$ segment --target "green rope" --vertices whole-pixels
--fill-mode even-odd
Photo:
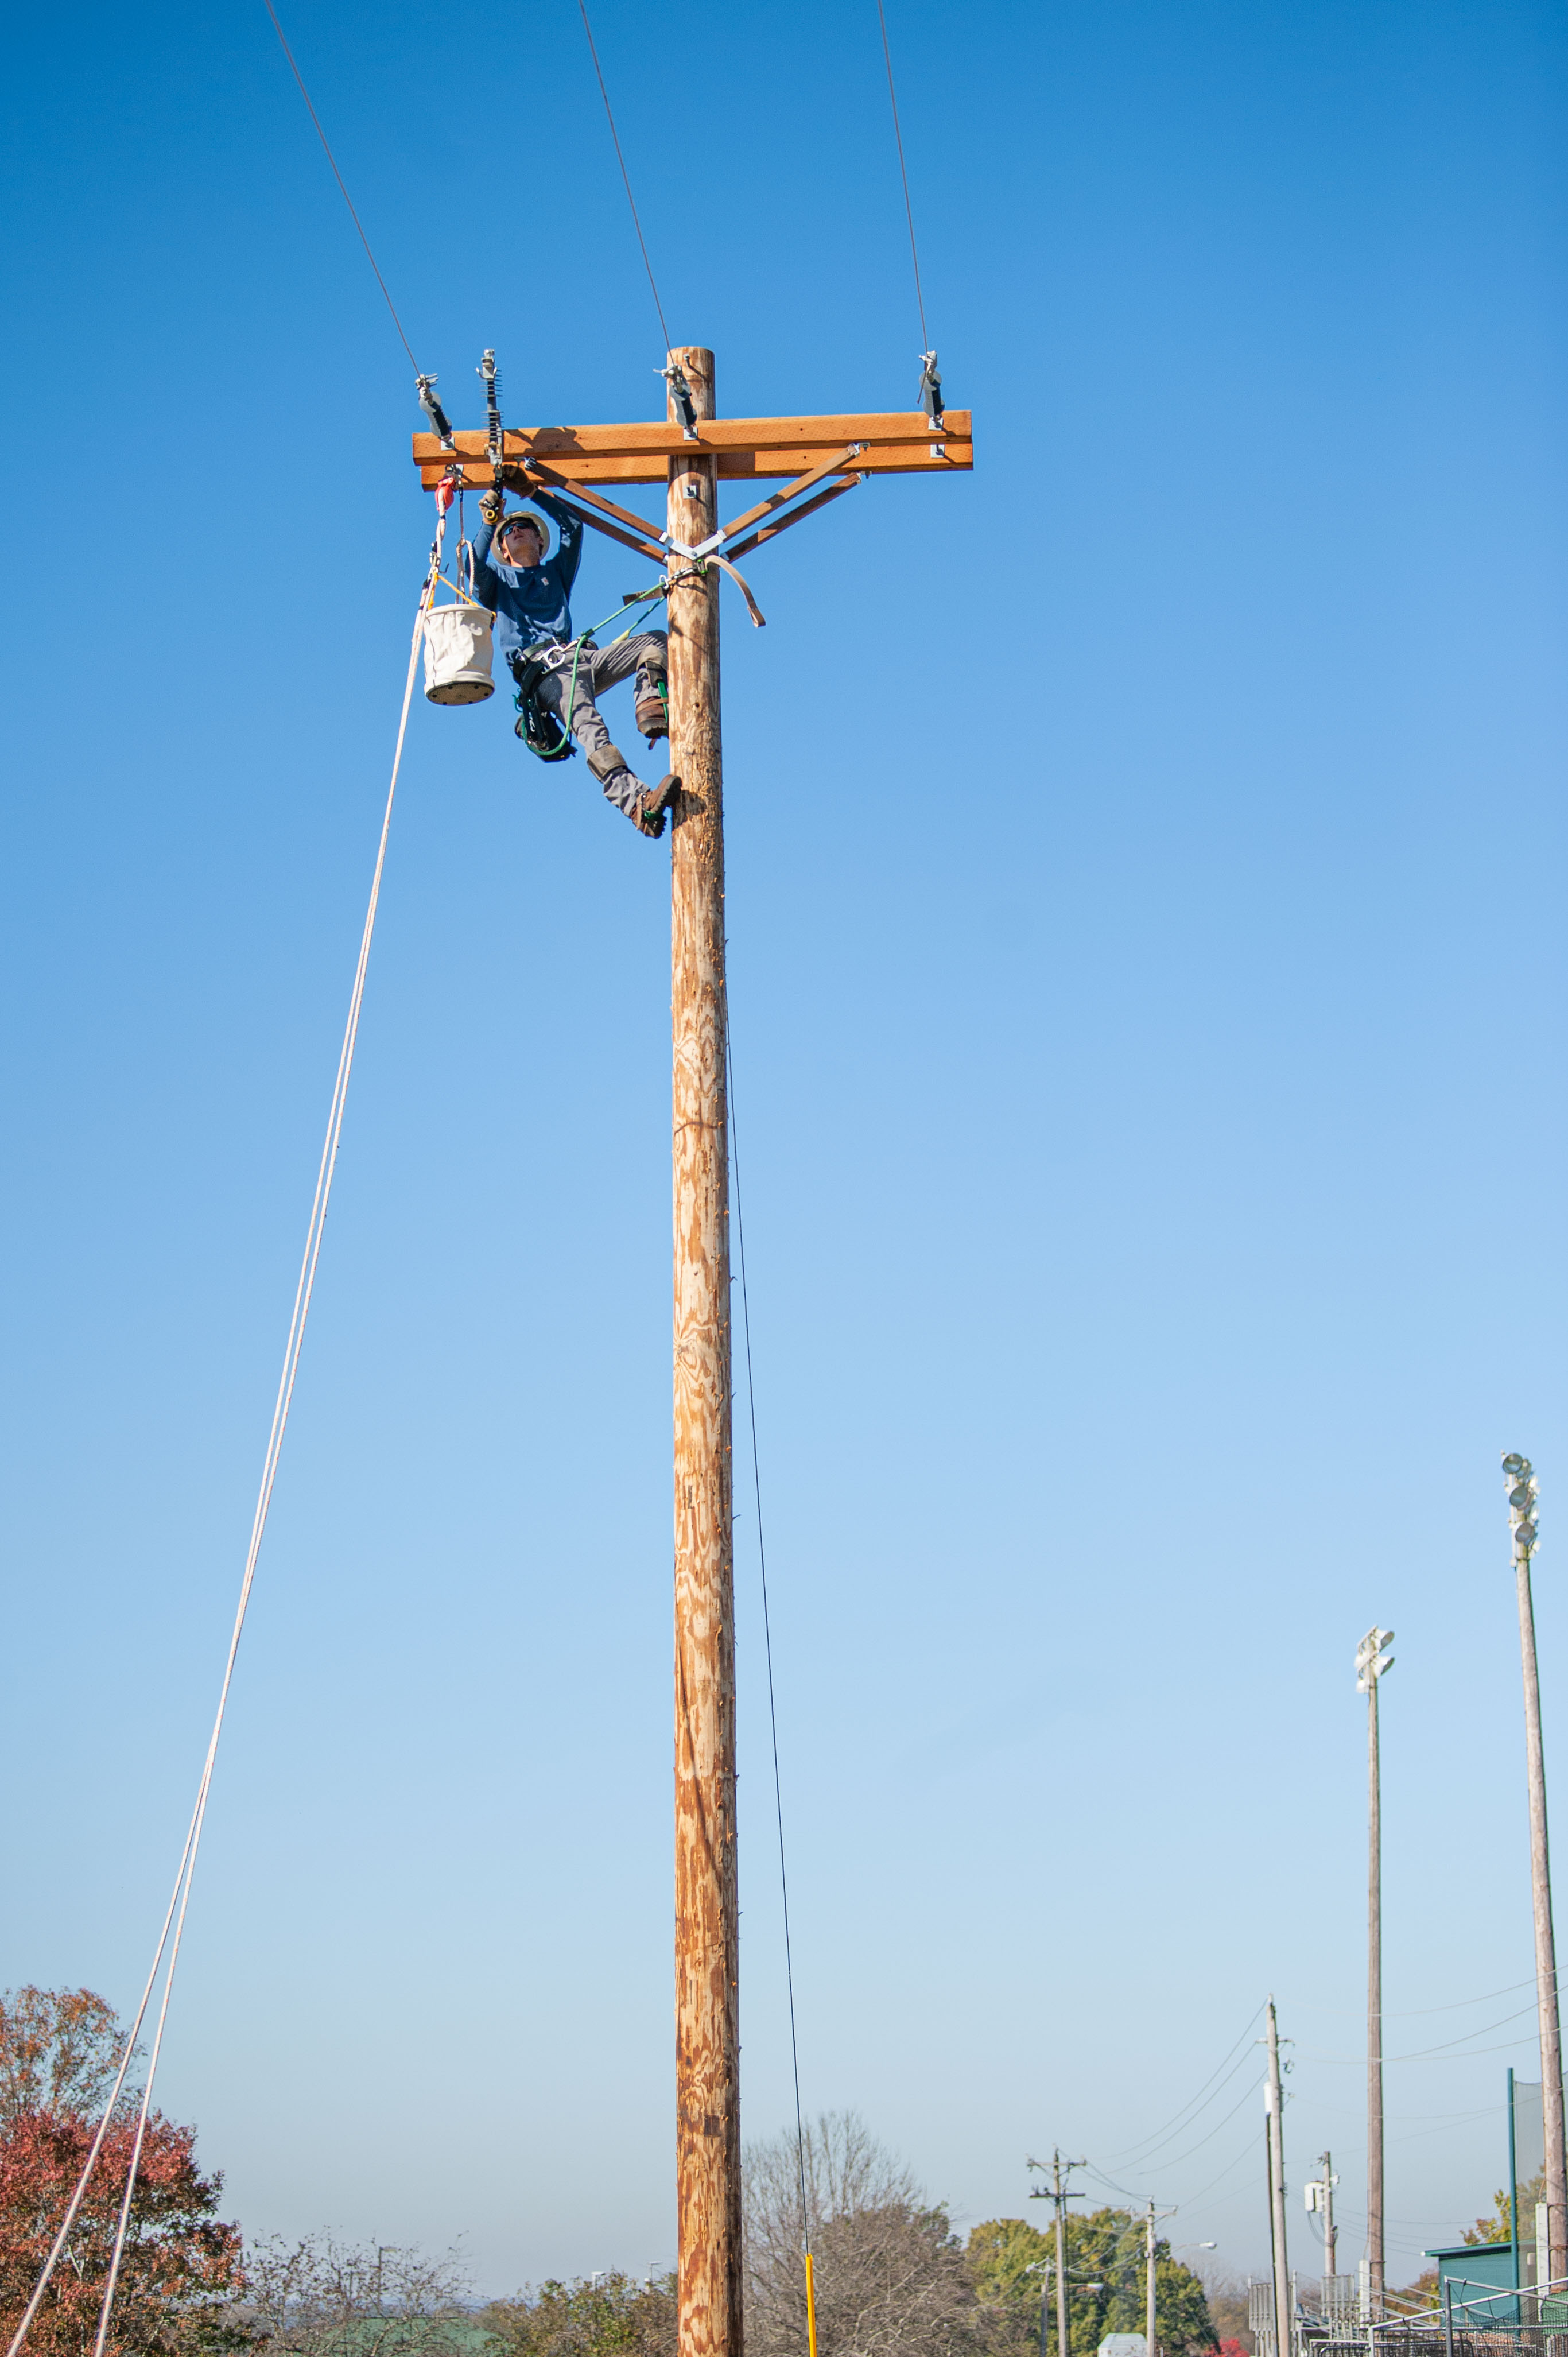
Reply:
[[[571,740],[571,724],[581,651],[596,632],[638,606],[660,599],[667,596],[667,585],[663,581],[650,590],[639,593],[627,599],[601,622],[590,626],[573,641],[574,659],[564,714],[564,726],[568,747]],[[629,626],[609,642],[613,646],[630,635]],[[519,711],[524,709],[521,695],[513,699]],[[559,759],[563,755],[557,754],[535,756],[542,759]]]

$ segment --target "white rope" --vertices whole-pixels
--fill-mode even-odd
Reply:
[[[108,2133],[166,1951],[168,1961],[92,2355],[104,2357],[112,2309],[129,2227],[130,2213],[216,1758],[284,1440],[314,1286],[335,1170],[420,646],[436,575],[434,563],[415,621],[391,779],[317,1184],[237,1608],[217,1708],[195,1804],[161,1936],[105,2111],[37,2287],[6,2352],[16,2357],[46,2292]]]

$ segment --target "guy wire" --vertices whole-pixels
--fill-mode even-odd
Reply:
[[[271,0],[263,0],[285,54],[360,240],[415,376],[420,372],[416,360],[321,124]]]
[[[916,238],[886,18],[883,0],[876,0],[908,222],[920,325],[923,353],[929,350],[929,339],[927,330]]]
[[[577,0],[615,149],[644,264],[664,340],[666,360],[672,350],[627,167],[588,17],[585,0]]]
[[[731,1156],[735,1177],[735,1231],[741,1289],[748,1411],[757,1521],[779,1860],[789,2015],[797,2131],[797,2156],[803,2246],[810,2253],[811,2231],[804,2171],[803,2113],[801,2104],[780,1770],[763,1521],[747,1282],[744,1243],[738,1135],[736,1115],[733,1052],[726,1006],[725,1043]]]

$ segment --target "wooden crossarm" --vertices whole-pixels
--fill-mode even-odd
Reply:
[[[843,453],[849,445],[865,445],[855,459],[858,471],[872,473],[969,471],[974,463],[971,412],[952,410],[938,432],[921,412],[784,418],[701,420],[693,441],[685,438],[678,425],[660,420],[621,425],[510,428],[504,435],[504,457],[513,463],[541,459],[572,483],[666,483],[670,461],[711,453],[720,479],[794,479],[822,458]],[[489,488],[490,469],[486,436],[481,430],[455,433],[456,454],[445,450],[435,434],[413,435],[413,454],[426,488],[434,489],[449,468],[460,465],[465,482],[479,489]]]

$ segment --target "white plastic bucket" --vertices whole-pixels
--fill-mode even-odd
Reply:
[[[492,663],[492,613],[476,605],[452,604],[431,608],[424,623],[424,673],[426,699],[440,705],[465,705],[485,700],[493,694]]]

